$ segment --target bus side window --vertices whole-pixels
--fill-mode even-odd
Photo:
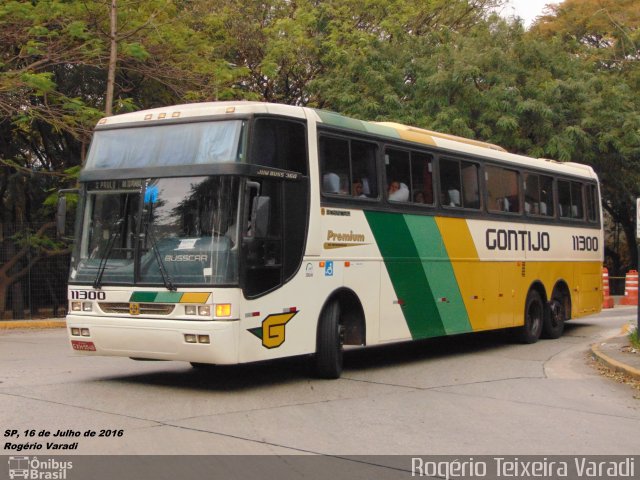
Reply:
[[[410,196],[409,185],[411,184],[410,177],[410,165],[409,152],[388,148],[385,153],[385,163],[388,199],[393,202],[406,202],[410,201]]]
[[[255,121],[253,138],[252,161],[257,164],[298,172],[306,176],[308,172],[306,145],[306,131],[303,123],[269,118],[260,118]]]
[[[525,213],[528,215],[554,216],[553,189],[553,178],[545,175],[541,175],[530,173],[524,173],[525,200]]]
[[[520,211],[518,171],[492,166],[487,166],[485,170],[488,202],[488,210],[491,212],[504,212],[519,213]]]
[[[478,165],[475,163],[450,159],[440,159],[440,181],[441,201],[444,206],[480,209]]]
[[[412,199],[414,203],[433,205],[434,201],[433,184],[433,156],[419,152],[411,152],[411,171],[412,183],[411,187],[412,193]]]
[[[372,143],[354,140],[351,140],[351,168],[352,172],[351,185],[351,195],[355,197],[370,198],[378,198],[376,163],[376,145]]]
[[[322,192],[328,194],[346,195],[350,192],[349,179],[350,162],[349,157],[349,142],[344,139],[322,136],[319,141],[319,150],[322,181]]]
[[[560,217],[580,220],[584,218],[584,212],[582,194],[582,184],[578,182],[558,181],[558,207]]]
[[[376,151],[377,147],[375,143],[343,138],[339,138],[327,136],[321,136],[319,142],[319,151],[321,170],[321,187],[323,193],[334,195],[347,195],[364,198],[378,198],[378,192],[376,166]]]

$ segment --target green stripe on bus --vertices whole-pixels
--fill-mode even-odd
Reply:
[[[402,310],[413,339],[473,331],[464,305],[452,266],[443,243],[440,232],[433,217],[372,212],[365,213],[383,258],[397,297],[404,302]]]
[[[471,332],[472,329],[456,277],[439,229],[434,217],[430,217],[411,215],[405,215],[405,220],[410,231],[432,292],[436,306],[447,334]]]
[[[329,125],[356,131],[364,132],[387,137],[400,139],[400,136],[397,130],[391,127],[387,126],[359,120],[347,117],[328,111],[315,109],[315,111],[318,115],[323,123]]]
[[[154,302],[167,303],[179,303],[184,293],[176,292],[158,292]]]
[[[130,298],[130,302],[145,303],[153,303],[158,293],[159,292],[133,292]]]
[[[420,261],[416,246],[408,226],[403,215],[378,212],[366,212],[365,214],[380,250],[398,300],[403,302],[402,310],[413,339],[445,335],[446,331],[443,324],[424,268]]]

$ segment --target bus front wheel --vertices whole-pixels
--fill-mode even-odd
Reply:
[[[333,300],[326,306],[321,315],[318,327],[317,338],[317,345],[315,357],[315,368],[317,376],[321,378],[332,379],[339,378],[342,372],[343,360],[343,345],[344,329],[340,322],[340,305],[337,300]]]
[[[544,305],[541,297],[538,291],[533,289],[528,292],[525,304],[524,317],[524,325],[518,329],[518,339],[523,343],[529,344],[534,343],[540,338],[542,332],[544,320]]]

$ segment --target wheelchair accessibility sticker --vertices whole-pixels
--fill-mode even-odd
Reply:
[[[325,264],[325,276],[333,276],[334,272],[334,262],[332,261],[326,261]]]

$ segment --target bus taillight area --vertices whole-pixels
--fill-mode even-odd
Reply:
[[[156,319],[136,319],[132,321],[125,321],[121,318],[113,317],[88,317],[69,314],[67,318],[67,330],[71,348],[75,353],[83,355],[124,356],[136,359],[163,360],[176,360],[197,363],[224,364],[238,364],[239,321],[176,321],[166,320],[161,323]]]

